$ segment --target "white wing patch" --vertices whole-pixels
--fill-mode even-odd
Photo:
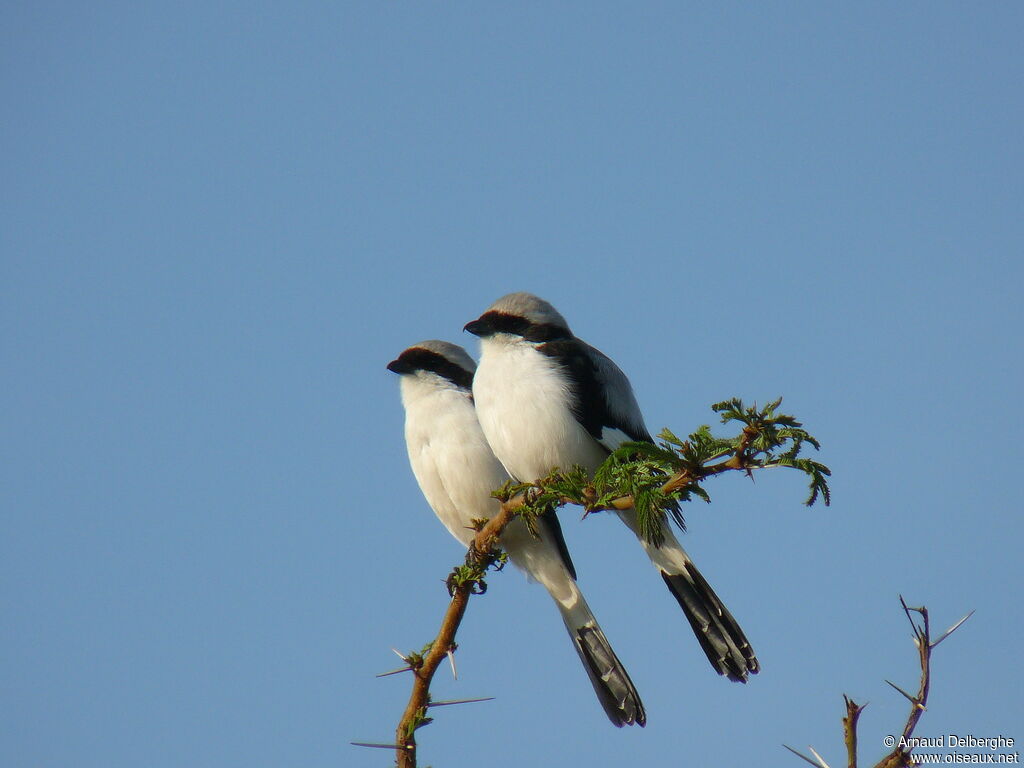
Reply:
[[[602,436],[599,441],[609,452],[613,452],[624,443],[634,441],[634,439],[620,429],[612,427],[605,426],[602,431]]]

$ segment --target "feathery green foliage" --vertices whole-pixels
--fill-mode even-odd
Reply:
[[[690,498],[691,488],[683,486],[666,491],[663,486],[683,467],[677,454],[666,447],[644,442],[627,442],[614,451],[595,473],[593,487],[597,497],[593,508],[606,508],[619,498],[626,496],[632,497],[637,514],[638,526],[643,537],[659,546],[664,537],[662,526],[667,514],[682,528],[686,528],[679,503]]]
[[[819,450],[820,445],[793,416],[777,413],[781,398],[764,407],[746,406],[737,397],[714,404],[711,409],[720,415],[722,423],[739,422],[743,425],[738,436],[730,438],[716,437],[705,424],[682,440],[667,428],[658,433],[658,442],[626,442],[611,454],[591,477],[579,466],[563,471],[555,467],[546,477],[534,483],[517,483],[510,480],[491,494],[505,504],[517,499],[518,506],[506,507],[506,512],[521,517],[533,535],[537,536],[537,518],[567,503],[582,506],[588,514],[595,511],[635,509],[640,535],[657,547],[663,542],[669,517],[681,528],[685,527],[680,505],[696,497],[710,503],[710,498],[702,483],[710,477],[732,470],[747,472],[774,467],[787,467],[799,470],[810,478],[810,493],[805,502],[810,507],[821,497],[826,505],[830,504],[829,469],[824,464],[799,456],[805,443]],[[484,553],[471,544],[464,564],[456,567],[446,581],[451,596],[459,589],[478,595],[486,591],[485,575],[489,569],[502,570],[508,557],[496,544]],[[418,708],[409,722],[404,723],[406,742],[416,729],[433,721],[427,714],[429,692],[425,705]],[[413,670],[421,669],[433,643],[418,652],[412,652],[403,658]],[[473,520],[474,529],[481,532],[488,520]]]
[[[804,503],[811,507],[820,496],[828,507],[831,497],[827,479],[832,473],[827,466],[814,460],[798,457],[805,442],[820,451],[820,443],[804,429],[802,424],[793,417],[785,414],[776,414],[776,410],[781,403],[781,397],[759,410],[756,405],[748,408],[737,398],[712,405],[712,409],[720,414],[722,422],[739,421],[745,425],[744,434],[748,439],[745,449],[750,461],[749,468],[791,467],[804,472],[809,478],[809,495]]]
[[[661,544],[668,518],[685,530],[680,504],[695,498],[710,502],[710,496],[702,484],[707,478],[731,470],[752,471],[776,467],[788,467],[804,472],[809,478],[810,493],[805,502],[810,507],[821,497],[827,506],[831,501],[827,480],[831,472],[825,465],[799,455],[805,443],[819,450],[820,444],[794,417],[777,412],[781,398],[761,408],[755,404],[748,407],[738,397],[712,405],[712,410],[719,414],[723,424],[739,422],[744,426],[736,437],[726,438],[714,436],[709,426],[703,425],[683,440],[666,428],[659,433],[657,442],[627,442],[614,451],[596,471],[592,481],[581,467],[575,467],[564,473],[557,468],[537,483],[508,483],[493,494],[504,502],[521,493],[526,497],[520,513],[535,536],[536,517],[560,505],[570,503],[582,506],[588,512],[623,508],[619,502],[627,497],[635,508],[640,535],[657,546]]]

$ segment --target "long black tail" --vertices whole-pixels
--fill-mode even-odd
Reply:
[[[567,627],[600,702],[612,723],[618,727],[637,724],[643,727],[646,722],[646,714],[639,696],[628,674],[618,658],[600,627],[594,621],[576,628]]]
[[[693,563],[687,559],[677,573],[670,574],[661,569],[663,579],[683,610],[696,636],[713,667],[731,680],[745,683],[749,674],[756,674],[760,667],[753,650],[741,628]]]

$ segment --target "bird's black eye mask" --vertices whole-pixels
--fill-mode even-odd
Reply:
[[[410,374],[420,370],[435,373],[463,389],[470,390],[472,386],[473,374],[460,366],[437,353],[426,349],[415,347],[404,351],[397,359],[388,364],[387,368],[395,373],[404,374]]]
[[[542,342],[570,338],[571,334],[567,328],[554,324],[546,324],[532,323],[524,317],[504,313],[496,311],[488,311],[477,320],[466,325],[464,330],[481,337],[485,337],[499,333],[506,333],[520,336],[529,342]]]

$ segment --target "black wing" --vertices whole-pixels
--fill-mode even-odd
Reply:
[[[573,401],[572,408],[577,421],[610,452],[626,441],[641,441],[652,442],[628,379],[612,360],[598,350],[576,338],[551,341],[537,346],[538,351],[558,362],[569,377]]]

